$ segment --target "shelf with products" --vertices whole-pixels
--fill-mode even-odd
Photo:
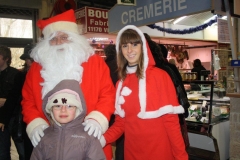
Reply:
[[[217,79],[221,81],[222,79],[223,81],[223,77],[227,75],[227,69],[226,71],[227,66],[229,66],[231,62],[232,58],[232,53],[230,47],[230,45],[228,44],[219,44],[218,47],[218,49],[212,49],[212,71],[215,76],[217,73]],[[217,56],[219,59],[219,64],[220,70],[217,66],[219,65],[215,65],[215,63],[218,64],[215,58],[217,58],[213,55],[217,55]],[[216,66],[217,68],[217,69],[215,68]]]
[[[213,123],[217,123],[223,120],[228,120],[229,118],[230,99],[228,97],[224,97],[226,93],[219,88],[215,88],[214,85],[215,81],[184,81],[185,89],[186,90],[188,99],[191,105],[189,108],[189,117],[185,119],[188,122],[193,122],[201,125],[203,124],[212,125]],[[194,132],[201,132],[201,131],[197,129],[195,130],[194,128]]]
[[[91,45],[93,48],[95,52],[95,54],[99,55],[100,56],[105,59],[106,57],[104,52],[104,48],[108,46],[110,44],[96,43],[91,43]]]
[[[230,106],[230,101],[229,97],[226,97],[226,92],[222,92],[220,88],[217,88],[216,81],[183,81],[184,85],[190,105],[189,110],[189,115],[186,119],[187,128],[189,137],[190,145],[188,152],[190,154],[198,153],[200,151],[205,154],[197,155],[195,156],[203,156],[202,159],[207,157],[203,157],[207,155],[212,155],[216,159],[223,159],[219,157],[229,156],[224,154],[229,147],[229,140],[224,137],[229,134],[229,129]]]
[[[226,67],[227,72],[226,77],[226,87],[227,93],[239,93],[240,81],[240,77],[237,75],[240,75],[240,66],[230,66]]]

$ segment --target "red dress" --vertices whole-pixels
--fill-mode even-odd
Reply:
[[[115,122],[107,131],[104,135],[107,144],[113,142],[120,137],[123,132],[125,137],[124,144],[124,160],[188,160],[188,156],[180,129],[178,114],[180,113],[184,113],[184,109],[179,103],[176,94],[175,88],[169,75],[164,71],[156,67],[155,66],[155,62],[153,58],[149,47],[142,32],[136,27],[132,25],[126,26],[118,32],[116,47],[118,53],[120,39],[121,35],[125,30],[130,29],[134,30],[138,33],[142,40],[143,62],[143,78],[138,79],[136,75],[137,66],[133,67],[127,67],[126,71],[127,75],[125,79],[118,81],[117,86],[115,106],[115,111],[116,117]]]
[[[143,119],[138,117],[140,110],[140,106],[138,94],[139,94],[138,90],[138,80],[135,74],[128,74],[126,79],[123,83],[123,87],[127,87],[132,90],[130,95],[124,97],[125,103],[121,105],[125,113],[125,117],[116,116],[116,121],[113,126],[108,129],[104,136],[107,142],[108,143],[112,143],[124,132],[125,137],[124,146],[124,158],[127,160],[172,160],[176,159],[183,160],[188,160],[188,156],[186,152],[184,142],[180,130],[178,115],[169,113],[156,118]],[[170,78],[166,72],[156,68],[151,71],[149,71],[151,75],[147,75],[147,94],[147,111],[153,111],[160,107],[179,106],[178,102],[176,98],[176,92],[174,87],[171,82]]]

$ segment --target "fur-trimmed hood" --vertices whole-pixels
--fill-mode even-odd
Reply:
[[[143,47],[144,61],[144,75],[148,66],[153,66],[155,65],[155,61],[154,60],[150,49],[144,35],[142,31],[135,26],[133,25],[129,25],[127,26],[126,26],[119,31],[116,39],[116,50],[118,55],[119,51],[119,48],[120,38],[122,34],[125,30],[130,29],[135,30],[140,36],[143,43]]]
[[[128,25],[121,29],[118,33],[116,41],[116,47],[117,55],[119,52],[119,47],[120,39],[122,34],[125,30],[130,29],[134,30],[140,35],[143,45],[143,61],[144,59],[143,68],[144,66],[143,73],[143,78],[139,80],[139,100],[141,108],[141,110],[138,116],[141,118],[143,118],[143,114],[142,116],[141,113],[144,113],[146,109],[146,72],[147,68],[151,66],[155,66],[155,62],[153,58],[152,54],[145,37],[142,31],[135,26],[133,25]],[[117,114],[118,114],[122,117],[126,116],[125,115],[125,112],[121,109],[122,99],[123,99],[122,95],[129,95],[130,93],[129,89],[128,89],[125,87],[122,89],[122,80],[120,80],[119,84],[117,89],[116,96],[115,106]],[[120,92],[121,88],[122,90],[121,93]]]
[[[49,100],[51,99],[49,98],[54,96],[54,94],[64,92],[66,91],[70,93],[76,97],[76,99],[70,101],[70,99],[67,98],[73,98],[68,96],[67,95],[66,100],[68,100],[67,105],[69,102],[72,103],[75,103],[73,104],[77,106],[76,115],[75,119],[77,118],[78,120],[82,122],[84,119],[86,115],[87,110],[85,100],[82,91],[79,86],[79,82],[75,80],[63,80],[57,84],[52,90],[47,93],[43,100],[43,103],[42,108],[46,117],[47,117],[50,122],[52,118],[54,120],[56,124],[60,126],[60,124],[59,123],[55,121],[53,117],[51,118],[49,114],[51,114],[52,117],[53,115],[51,109],[52,108],[48,106],[48,102],[53,100]]]
[[[132,92],[132,90],[128,85],[130,82],[127,76],[125,80],[120,80],[117,86],[115,106],[115,114],[117,114],[121,117],[125,117],[125,110],[121,107],[127,103],[133,105],[133,103],[125,101],[125,97],[130,96],[133,94],[138,94],[138,97],[140,106],[140,110],[137,115],[140,119],[147,119],[156,118],[161,116],[165,114],[176,114],[183,113],[184,111],[183,107],[180,105],[176,96],[169,98],[169,95],[176,94],[175,88],[169,76],[166,72],[161,69],[156,67],[155,62],[148,44],[142,31],[135,26],[129,25],[119,31],[116,41],[116,46],[117,54],[119,54],[119,47],[120,39],[122,34],[125,30],[130,29],[135,30],[140,36],[143,43],[143,78],[138,79],[138,91]],[[127,67],[127,74],[131,74],[136,72],[136,67]],[[158,54],[154,53],[155,58],[157,58]],[[151,89],[151,94],[146,92]],[[152,51],[158,52],[157,48]],[[157,62],[163,63],[163,60]],[[152,88],[158,88],[153,90]],[[159,96],[159,98],[155,98]]]

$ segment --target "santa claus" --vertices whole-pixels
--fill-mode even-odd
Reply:
[[[112,113],[114,112],[114,106],[115,90],[110,77],[109,70],[103,59],[97,55],[93,54],[94,52],[92,48],[86,39],[86,38],[80,35],[79,34],[73,9],[45,20],[39,20],[37,24],[42,31],[44,38],[41,39],[32,51],[31,56],[35,61],[32,65],[28,73],[22,90],[23,98],[22,103],[24,120],[27,124],[27,131],[28,135],[31,140],[33,145],[37,146],[39,142],[44,135],[44,130],[50,125],[42,110],[42,98],[51,90],[55,87],[55,85],[64,79],[73,79],[79,81],[79,85],[82,89],[87,106],[87,115],[84,120],[83,125],[85,125],[85,130],[90,135],[100,138],[103,133],[108,129],[108,122]],[[107,159],[112,159],[111,145],[104,147],[104,149]]]

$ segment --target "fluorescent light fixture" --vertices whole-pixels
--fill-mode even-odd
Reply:
[[[218,16],[216,15],[213,16],[203,22],[205,23],[209,22],[209,21],[214,19]]]
[[[221,18],[226,20],[227,18],[227,16],[224,16]]]
[[[184,16],[182,17],[181,17],[177,19],[172,23],[175,24],[179,22],[188,16]]]

